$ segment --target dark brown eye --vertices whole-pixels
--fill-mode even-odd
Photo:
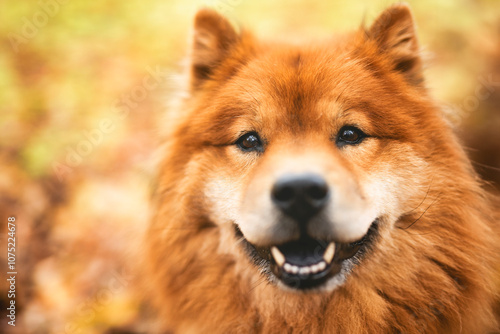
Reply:
[[[336,143],[338,147],[342,147],[346,145],[355,145],[360,143],[366,136],[361,130],[353,126],[345,126],[340,129],[336,139]]]
[[[263,150],[262,143],[257,133],[253,132],[251,132],[242,136],[237,140],[236,145],[242,150],[246,152],[253,151],[257,151],[262,152]]]

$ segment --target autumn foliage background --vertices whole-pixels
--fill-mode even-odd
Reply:
[[[207,1],[156,0],[140,1],[27,0],[0,2],[0,217],[1,225],[0,272],[6,277],[7,216],[15,216],[17,224],[17,327],[6,326],[7,286],[5,278],[0,285],[0,332],[25,333],[108,333],[140,332],[149,322],[148,312],[139,302],[142,292],[136,283],[148,281],[141,271],[141,263],[145,260],[141,254],[142,234],[147,225],[149,185],[154,174],[155,151],[163,128],[169,128],[163,116],[187,49],[191,22],[196,9],[206,6],[214,7],[227,16],[236,24],[251,28],[264,38],[329,37],[333,32],[357,28],[363,20],[368,24],[392,1],[219,0]],[[500,189],[500,2],[496,0],[425,0],[409,2],[414,10],[424,56],[427,60],[427,83],[436,99],[441,102],[467,147],[477,169],[489,182],[489,189]]]

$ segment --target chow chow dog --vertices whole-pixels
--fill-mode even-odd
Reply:
[[[238,31],[220,14],[206,8],[196,14],[188,69],[189,77],[186,94],[169,124],[172,128],[164,146],[154,196],[154,213],[147,238],[150,282],[162,332],[185,333],[492,333],[499,332],[498,292],[500,256],[498,201],[482,189],[482,185],[447,120],[427,90],[422,73],[422,63],[412,15],[407,5],[395,4],[380,15],[371,26],[323,41],[299,45],[259,41],[246,30]]]

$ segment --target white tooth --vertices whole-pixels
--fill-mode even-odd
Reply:
[[[319,265],[317,264],[313,265],[309,268],[311,268],[311,272],[313,273],[317,273],[319,270]]]
[[[308,267],[301,267],[298,272],[300,273],[298,274],[305,275],[306,275],[310,273],[310,268]]]
[[[292,272],[292,268],[293,266],[287,263],[285,263],[283,267],[284,267],[284,270],[288,272]]]
[[[291,265],[293,266],[291,266],[291,271],[293,274],[297,274],[299,271],[299,270],[298,266]]]
[[[285,256],[281,253],[277,247],[273,246],[272,248],[271,246],[271,252],[276,262],[279,266],[283,266],[285,262]]]
[[[328,264],[332,262],[335,252],[335,245],[332,241],[327,247],[323,255],[323,257],[326,263],[328,263]]]
[[[321,261],[321,262],[317,264],[319,270],[317,271],[323,271],[326,267],[326,263],[323,261]]]

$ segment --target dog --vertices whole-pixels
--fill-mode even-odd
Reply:
[[[406,4],[395,4],[384,11],[370,26],[323,41],[299,45],[260,41],[246,30],[237,31],[223,16],[207,8],[196,14],[188,70],[189,81],[185,98],[175,112],[169,137],[162,149],[153,202],[154,212],[146,240],[151,301],[158,313],[161,331],[180,333],[488,333],[499,332],[500,241],[498,199],[483,190],[481,183],[450,125],[425,86],[420,48],[411,11]]]

